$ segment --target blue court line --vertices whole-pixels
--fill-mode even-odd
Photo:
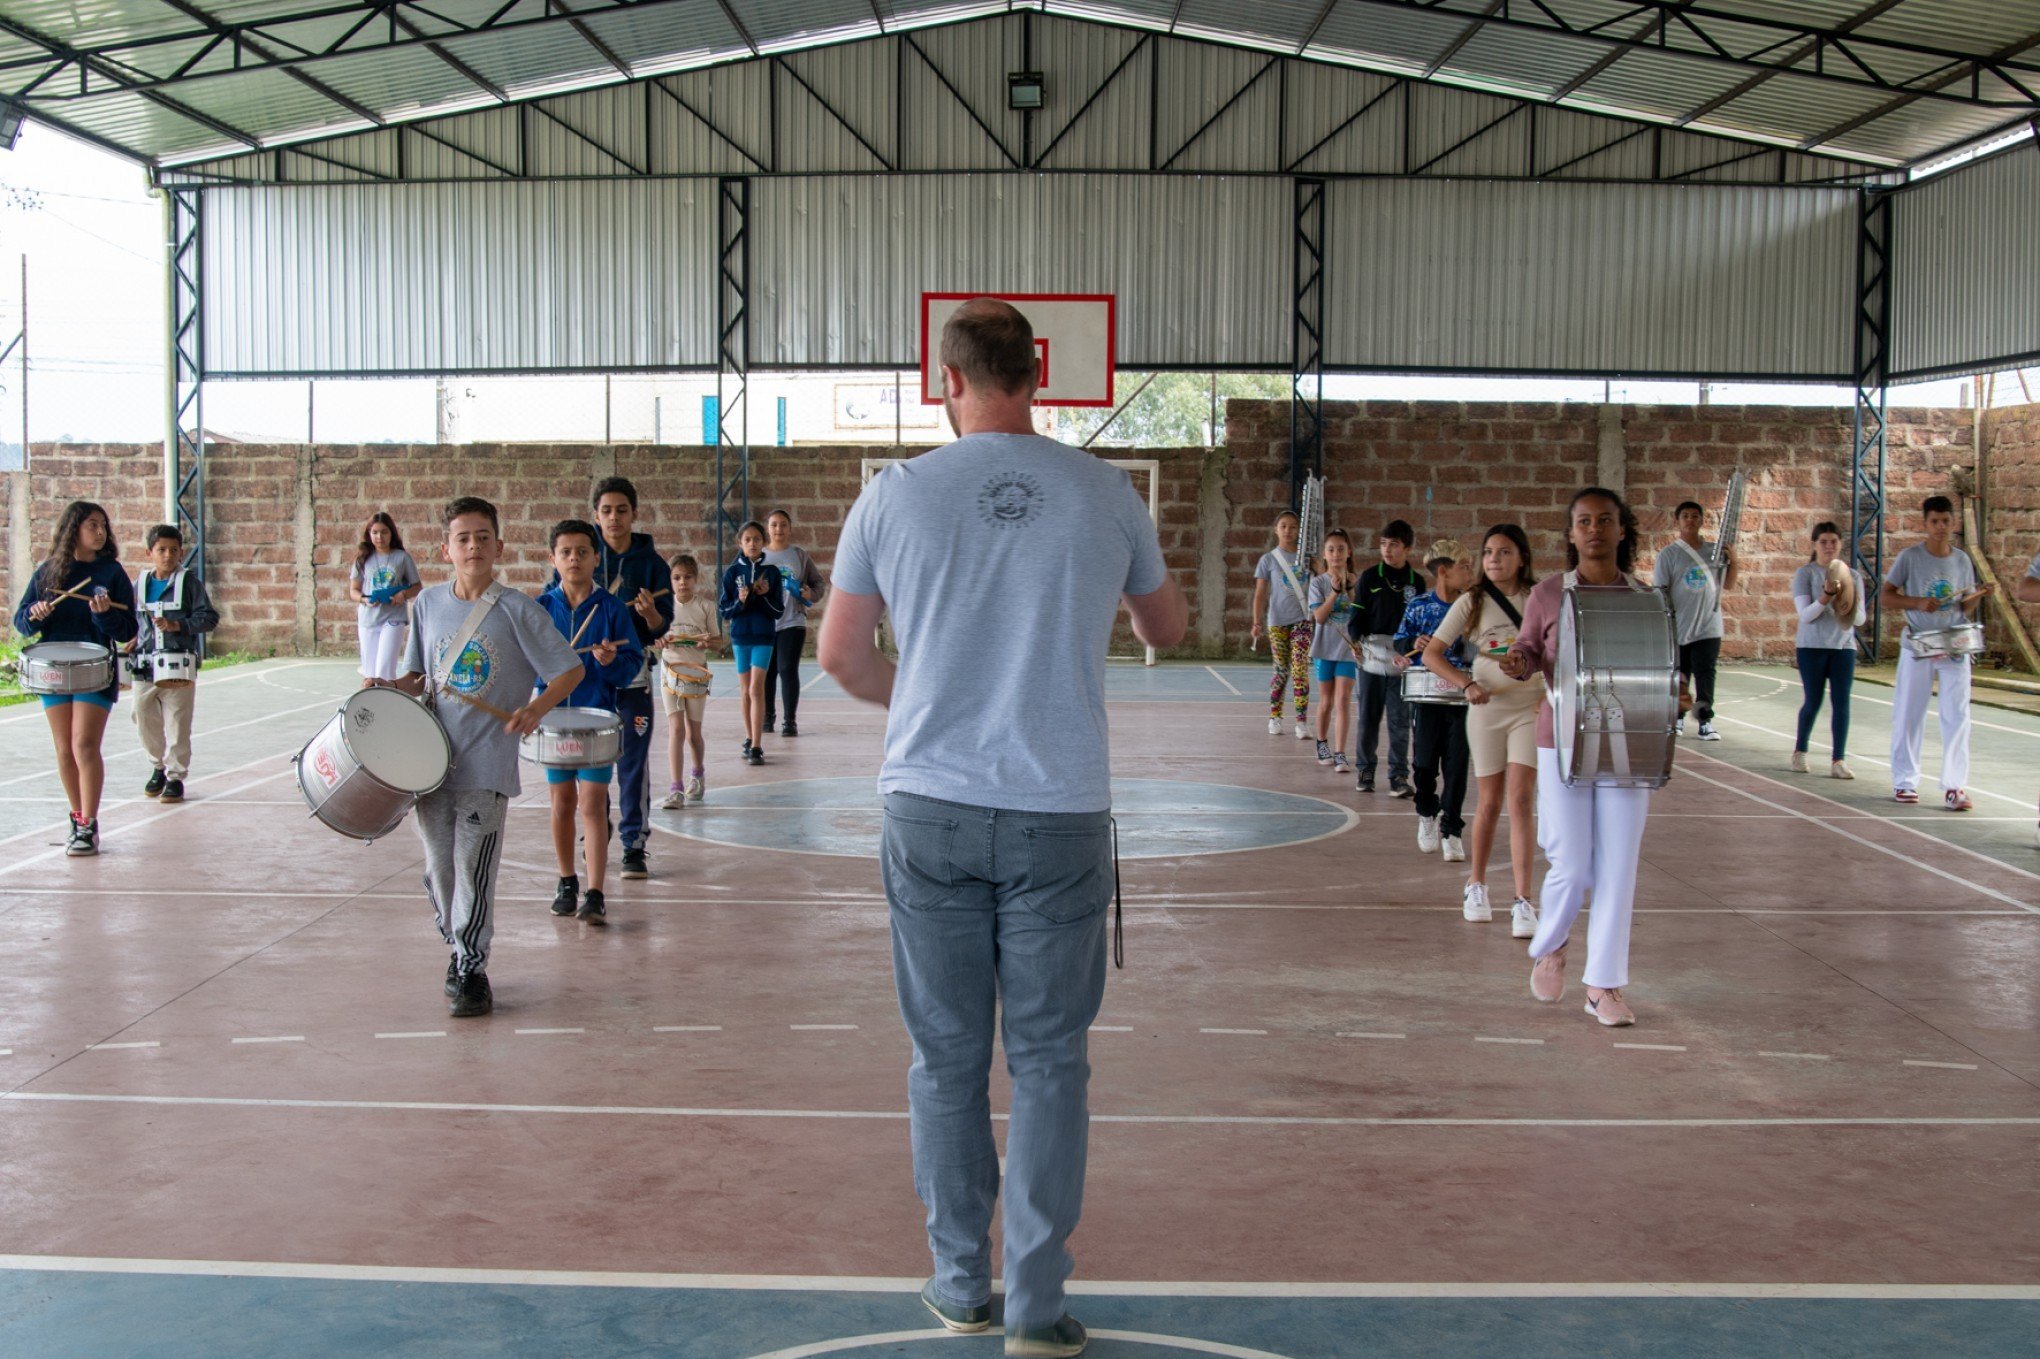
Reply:
[[[911,1295],[835,1292],[532,1286],[114,1274],[19,1270],[0,1272],[0,1352],[44,1359],[102,1359],[110,1355],[211,1359],[287,1354],[302,1359],[400,1354],[415,1359],[477,1355],[742,1359],[853,1336],[932,1331],[932,1320]],[[1295,1359],[1456,1359],[1476,1354],[1538,1359],[1620,1356],[1624,1359],[1769,1359],[1786,1354],[1822,1359],[1865,1359],[1956,1352],[1975,1359],[2031,1355],[2040,1326],[2040,1301],[1559,1298],[1281,1298],[1082,1296],[1071,1305],[1090,1328],[1188,1338]],[[958,1359],[993,1359],[998,1339],[930,1336],[834,1353]],[[1214,1352],[1164,1343],[1098,1339],[1089,1359],[1185,1359]]]

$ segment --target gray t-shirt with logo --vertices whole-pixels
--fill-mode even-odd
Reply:
[[[445,667],[443,653],[464,624],[472,604],[454,596],[451,583],[425,588],[412,602],[413,624],[403,658],[404,673],[434,673],[447,668],[446,688],[511,713],[531,700],[534,689],[570,671],[579,675],[583,666],[543,606],[524,594],[506,588],[452,664]],[[500,718],[450,695],[441,694],[434,708],[452,743],[454,767],[444,786],[449,789],[483,789],[514,797],[520,793],[517,738],[505,731]]]
[[[388,552],[374,553],[350,572],[353,583],[365,597],[382,588],[391,587],[402,590],[422,583],[414,558],[404,549],[395,549]],[[357,605],[357,623],[363,627],[404,623],[406,617],[406,605],[399,603],[367,604]]]
[[[808,553],[796,545],[785,549],[768,549],[764,555],[766,563],[779,567],[785,581],[799,585],[799,598],[788,589],[786,607],[775,626],[775,631],[808,627],[808,606],[819,599],[825,583],[820,571]]]
[[[1669,589],[1676,616],[1679,645],[1684,646],[1697,641],[1722,637],[1725,631],[1719,578],[1706,564],[1711,545],[1705,542],[1695,551],[1676,538],[1658,553],[1653,570],[1653,585]]]
[[[1316,609],[1336,594],[1339,599],[1325,622],[1315,624],[1310,651],[1310,659],[1354,663],[1358,660],[1348,639],[1348,624],[1355,610],[1352,600],[1352,586],[1350,582],[1345,590],[1335,592],[1330,574],[1322,573],[1311,578],[1308,587],[1308,600],[1313,616]]]
[[[1909,631],[1915,633],[1956,626],[1970,621],[1963,608],[1953,602],[1974,587],[1977,580],[1973,562],[1965,550],[1952,546],[1947,557],[1936,557],[1922,544],[1915,544],[1900,552],[1888,570],[1886,579],[1903,595],[1935,599],[1944,602],[1943,607],[1928,611],[1907,609],[1905,614]]]
[[[1297,555],[1275,548],[1263,554],[1255,568],[1255,579],[1270,582],[1265,624],[1271,627],[1290,627],[1306,620],[1306,613],[1290,583],[1292,577],[1300,589],[1308,589],[1307,563],[1299,561]]]
[[[864,490],[846,518],[832,572],[836,591],[885,598],[900,653],[878,789],[1006,810],[1080,813],[1106,810],[1112,801],[1104,681],[1106,652],[1122,595],[1152,594],[1168,579],[1154,524],[1126,473],[1087,453],[1039,436],[980,433],[884,469]]]

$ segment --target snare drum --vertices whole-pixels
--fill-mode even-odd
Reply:
[[[618,762],[621,753],[622,721],[617,712],[592,708],[562,707],[553,709],[541,718],[539,727],[520,741],[520,755],[541,767],[552,769],[597,769]]]
[[[1948,657],[1963,657],[1981,654],[1984,650],[1984,626],[1978,623],[1965,623],[1942,628],[1916,632],[1909,629],[1905,635],[1905,644],[1914,656],[1925,659]]]
[[[27,693],[58,696],[98,693],[115,684],[117,679],[114,654],[109,648],[95,643],[60,641],[35,644],[22,649],[19,664],[20,686]]]
[[[420,797],[439,788],[453,765],[451,744],[436,715],[422,703],[395,689],[371,688],[352,695],[295,757],[298,786],[314,817],[346,836],[370,842],[394,829]]]
[[[1567,785],[1658,789],[1670,779],[1678,718],[1679,671],[1674,612],[1665,592],[1649,589],[1565,589],[1558,624],[1553,680],[1549,691],[1560,771]]]
[[[142,659],[138,678],[148,679],[154,686],[162,688],[183,688],[192,686],[200,667],[200,659],[196,653],[184,652],[158,652]]]
[[[1402,676],[1402,695],[1405,702],[1464,706],[1468,703],[1461,687],[1471,676],[1460,670],[1458,685],[1442,678],[1420,664],[1412,663]]]

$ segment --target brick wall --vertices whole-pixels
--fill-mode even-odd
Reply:
[[[1409,518],[1422,542],[1447,534],[1471,541],[1495,521],[1524,524],[1542,572],[1562,562],[1563,507],[1574,489],[1598,481],[1617,481],[1639,510],[1652,551],[1670,535],[1670,509],[1689,495],[1716,510],[1731,471],[1744,465],[1753,477],[1739,545],[1743,577],[1728,601],[1728,656],[1788,660],[1793,630],[1788,591],[1814,521],[1847,522],[1850,413],[1835,409],[1371,402],[1327,404],[1328,522],[1357,531],[1364,554],[1387,518]],[[533,590],[545,580],[546,529],[559,518],[586,515],[591,482],[614,471],[640,487],[642,525],[667,553],[686,549],[713,567],[713,449],[686,446],[525,445],[212,447],[207,460],[211,585],[225,615],[218,641],[236,649],[345,655],[354,651],[353,607],[346,599],[347,569],[368,513],[390,510],[429,580],[441,579],[439,507],[456,494],[486,495],[503,509],[508,583]],[[1272,514],[1287,501],[1288,406],[1277,401],[1231,401],[1227,447],[1130,451],[1160,464],[1158,508],[1165,556],[1190,598],[1194,642],[1206,653],[1242,653],[1250,625],[1252,563],[1269,544]],[[84,496],[108,505],[126,557],[138,562],[141,536],[161,512],[160,453],[152,446],[38,446],[28,487],[36,557],[63,500]],[[763,449],[753,454],[752,513],[789,508],[800,540],[828,568],[843,515],[860,488],[860,460],[893,455],[890,446]],[[2040,543],[2040,406],[1991,413],[1992,557],[2001,573],[2015,577]],[[1909,515],[1922,495],[1948,489],[1950,468],[1973,465],[1970,411],[1893,410],[1887,467],[1894,550],[1916,534]],[[1116,649],[1135,647],[1123,621]]]

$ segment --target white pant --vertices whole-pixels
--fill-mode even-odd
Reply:
[[[394,680],[401,677],[401,664],[408,631],[407,623],[398,622],[365,626],[357,624],[362,675],[370,679]]]
[[[191,756],[191,731],[195,700],[195,685],[163,687],[138,679],[134,685],[132,711],[142,746],[155,768],[163,771],[168,778],[182,780],[188,776]]]
[[[1538,749],[1538,841],[1550,863],[1541,894],[1539,924],[1528,953],[1535,960],[1562,948],[1590,890],[1594,901],[1588,924],[1588,955],[1581,979],[1590,987],[1613,990],[1628,985],[1628,956],[1635,890],[1650,790],[1567,785],[1561,777],[1556,750]]]
[[[1938,707],[1942,749],[1941,787],[1944,791],[1966,788],[1969,770],[1971,670],[1968,657],[1921,658],[1902,648],[1898,659],[1891,745],[1892,780],[1895,789],[1916,791],[1919,785],[1926,710],[1936,676],[1940,684]]]

